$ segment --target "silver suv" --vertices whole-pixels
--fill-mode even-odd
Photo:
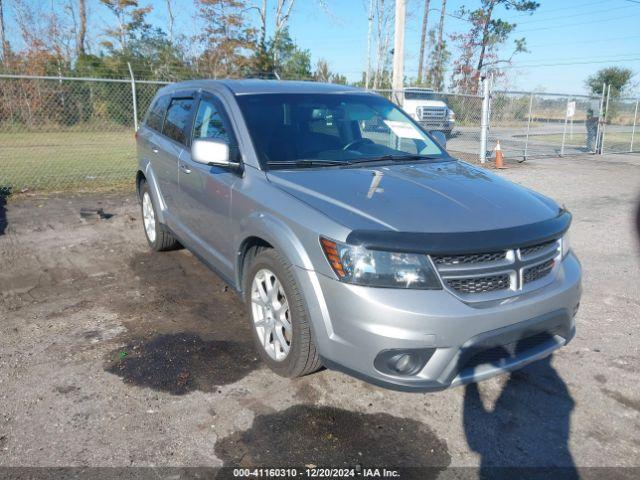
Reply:
[[[487,378],[517,368],[548,355],[574,337],[574,319],[581,293],[581,268],[566,239],[572,215],[549,199],[446,154],[443,135],[426,133],[415,120],[381,96],[354,88],[316,83],[254,80],[173,83],[158,92],[137,135],[139,163],[137,182],[148,243],[156,251],[185,246],[224,279],[246,301],[254,343],[268,367],[288,378],[308,374],[324,365],[388,388],[417,391],[438,390]]]

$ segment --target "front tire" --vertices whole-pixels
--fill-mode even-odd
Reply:
[[[312,336],[311,325],[304,296],[293,274],[293,266],[275,250],[271,248],[260,248],[250,252],[243,287],[246,302],[249,308],[251,327],[255,345],[263,361],[277,374],[290,378],[304,376],[321,368],[320,359]]]
[[[176,249],[181,245],[178,242],[165,226],[159,223],[155,205],[147,182],[143,180],[140,184],[139,190],[142,213],[142,217],[144,230],[147,241],[152,250],[157,251],[164,251]]]

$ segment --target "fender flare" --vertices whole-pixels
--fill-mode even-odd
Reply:
[[[242,228],[237,242],[236,275],[236,281],[240,291],[242,288],[243,266],[247,248],[252,239],[258,238],[266,242],[283,254],[290,263],[305,270],[313,270],[313,265],[302,243],[290,227],[282,220],[271,214],[260,212],[252,212],[242,223]]]

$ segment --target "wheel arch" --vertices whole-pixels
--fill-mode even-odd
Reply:
[[[238,289],[242,294],[246,267],[247,254],[253,249],[260,247],[274,248],[279,252],[292,264],[309,270],[313,269],[311,261],[301,241],[291,228],[284,222],[276,217],[265,213],[254,213],[248,220],[241,239],[238,243],[236,259],[236,282]]]

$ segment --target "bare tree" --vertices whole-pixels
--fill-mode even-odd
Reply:
[[[394,20],[394,4],[390,2],[385,2],[385,0],[375,0],[375,6],[377,22],[376,23],[376,33],[377,55],[376,69],[374,77],[373,88],[375,89],[380,88],[383,82],[383,75],[387,69],[390,57],[389,52],[390,36],[392,32],[391,26]]]
[[[166,3],[168,15],[168,34],[170,43],[173,43],[174,19],[175,20],[173,9],[172,0],[166,0]]]
[[[368,21],[367,44],[367,63],[365,77],[365,88],[368,89],[370,84],[371,68],[371,53],[372,33],[372,29],[374,16],[374,12],[373,8],[374,6],[374,0],[370,0],[368,14]]]
[[[441,84],[443,80],[443,64],[444,48],[443,41],[444,21],[446,13],[446,6],[447,0],[442,0],[442,5],[440,15],[439,25],[438,30],[438,38],[436,47],[437,51],[436,62],[435,69],[436,67],[437,77],[434,82],[437,86]]]
[[[3,61],[7,61],[9,57],[9,44],[7,38],[6,40],[4,17],[3,2],[4,1],[0,0],[0,41],[2,45],[2,57]]]
[[[87,24],[86,7],[85,0],[78,0],[79,21],[79,25],[77,37],[77,43],[76,52],[78,56],[85,54],[86,29]]]
[[[425,4],[422,24],[421,31],[420,49],[419,56],[419,62],[418,67],[417,80],[418,84],[422,84],[423,78],[423,71],[425,60],[425,49],[427,33],[428,20],[430,5],[430,0],[425,0]]]

